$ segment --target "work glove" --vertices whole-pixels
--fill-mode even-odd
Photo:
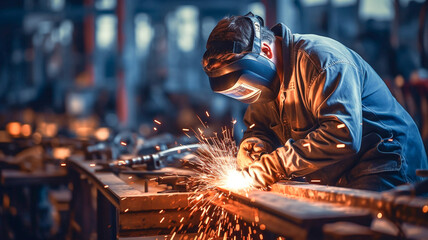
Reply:
[[[237,164],[240,169],[242,169],[248,166],[254,162],[260,159],[261,155],[266,154],[264,153],[269,153],[271,149],[269,145],[260,139],[256,137],[250,137],[241,142],[239,150],[237,156]]]
[[[252,163],[245,168],[241,172],[244,176],[244,178],[252,180],[252,186],[256,188],[268,189],[270,185],[278,181],[285,175],[285,171],[282,166],[280,162],[281,160],[278,155],[276,151],[271,152],[273,153],[267,154],[263,154],[260,158],[260,160]]]

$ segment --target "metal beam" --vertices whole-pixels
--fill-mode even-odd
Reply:
[[[370,191],[336,187],[327,186],[296,182],[288,182],[284,181],[273,185],[271,191],[291,197],[319,202],[324,202],[340,204],[346,206],[359,207],[369,209],[376,214],[380,212],[384,216],[393,220],[398,220],[420,225],[428,226],[428,199],[426,198],[405,195],[401,196],[394,196],[392,193],[388,194],[388,192],[381,193]]]
[[[255,190],[248,192],[231,192],[225,189],[218,189],[224,193],[221,198],[216,198],[212,203],[218,207],[220,207],[232,214],[237,215],[245,221],[251,223],[263,224],[268,231],[295,239],[309,239],[314,238],[322,232],[322,227],[324,224],[341,221],[352,222],[368,226],[370,225],[372,219],[370,211],[358,208],[353,208],[324,203],[310,202],[305,200],[288,198],[283,195],[277,193]]]

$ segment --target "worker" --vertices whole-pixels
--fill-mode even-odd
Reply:
[[[396,100],[378,74],[356,53],[333,39],[316,35],[294,34],[283,24],[278,24],[271,29],[264,27],[264,20],[258,16],[249,13],[244,16],[234,16],[226,17],[219,21],[209,36],[202,62],[204,70],[208,76],[212,90],[249,104],[244,117],[247,128],[241,141],[237,157],[237,162],[244,175],[251,178],[255,187],[267,188],[279,179],[305,179],[309,182],[360,189],[379,191],[390,189],[402,184],[420,180],[414,170],[427,168],[427,157],[418,128],[410,116]]]

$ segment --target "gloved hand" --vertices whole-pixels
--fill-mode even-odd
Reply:
[[[237,163],[239,168],[242,169],[248,166],[255,161],[259,160],[262,154],[267,153],[269,153],[271,149],[270,148],[265,142],[260,139],[256,137],[252,137],[245,139],[240,145],[240,147],[237,156]]]
[[[252,187],[267,189],[271,185],[277,181],[281,179],[282,175],[285,175],[285,170],[279,161],[281,161],[276,151],[269,154],[265,154],[261,157],[259,161],[254,162],[245,168],[241,172],[246,179],[252,179]]]

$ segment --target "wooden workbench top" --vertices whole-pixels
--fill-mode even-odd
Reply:
[[[104,196],[122,212],[131,212],[153,210],[185,208],[189,205],[188,197],[192,194],[179,192],[169,193],[158,193],[161,191],[165,190],[165,187],[159,186],[154,182],[149,182],[148,192],[140,191],[141,187],[134,185],[135,181],[126,181],[115,174],[111,172],[98,171],[102,169],[102,166],[97,166],[95,161],[86,161],[77,157],[72,157],[67,160],[67,166],[76,170],[84,177],[88,178]]]

